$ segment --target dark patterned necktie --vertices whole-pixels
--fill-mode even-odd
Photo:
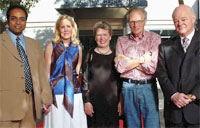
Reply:
[[[184,38],[183,40],[183,44],[182,45],[185,52],[187,51],[188,43],[189,39],[188,38]]]
[[[32,87],[32,81],[30,67],[28,61],[28,59],[25,52],[23,48],[19,42],[19,41],[20,40],[18,36],[16,39],[16,45],[17,49],[22,61],[23,61],[24,67],[25,82],[25,89],[27,93],[30,93],[32,90],[33,85]]]

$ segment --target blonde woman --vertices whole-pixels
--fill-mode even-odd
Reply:
[[[82,60],[82,49],[77,38],[77,25],[69,15],[63,15],[59,17],[56,23],[55,30],[55,39],[52,40],[52,43],[47,44],[45,51],[45,57],[47,72],[48,72],[49,82],[53,92],[53,103],[48,109],[44,110],[45,114],[44,128],[86,128],[87,126],[86,117],[83,106],[82,95],[78,79],[80,71]]]

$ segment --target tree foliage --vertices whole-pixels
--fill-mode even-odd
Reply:
[[[0,3],[0,10],[7,10],[10,5],[14,5],[19,4],[24,6],[27,10],[29,13],[29,9],[35,5],[39,0],[1,0]]]
[[[184,0],[178,0],[179,4],[179,5],[184,4]]]

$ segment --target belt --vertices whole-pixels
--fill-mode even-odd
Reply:
[[[133,83],[137,85],[146,84],[152,83],[156,83],[156,79],[149,79],[139,80],[129,79],[123,78],[122,80],[129,83]]]

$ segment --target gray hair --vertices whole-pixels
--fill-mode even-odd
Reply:
[[[146,8],[140,7],[132,7],[134,8],[130,8],[126,15],[127,20],[129,23],[130,18],[130,14],[135,12],[140,11],[143,13],[144,17],[144,19],[147,19],[147,13],[145,9]]]

